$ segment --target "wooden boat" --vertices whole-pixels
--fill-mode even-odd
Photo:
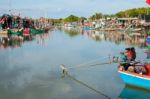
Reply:
[[[132,32],[136,32],[141,31],[144,29],[142,28],[129,28],[128,31]]]
[[[93,27],[84,27],[84,30],[95,30],[95,28]]]
[[[44,33],[44,30],[43,29],[39,29],[38,27],[38,29],[30,28],[30,31],[32,35],[40,34]]]
[[[0,29],[0,34],[5,35],[7,35],[7,30],[3,30],[1,31]]]
[[[0,30],[0,37],[8,37],[8,35],[7,30]]]
[[[150,75],[146,75],[140,74],[133,72],[126,71],[124,70],[118,69],[118,71],[120,75],[124,82],[128,85],[130,85],[143,88],[148,89],[150,90]]]
[[[31,35],[29,34],[34,35],[44,33],[44,30],[43,29],[39,29],[27,28],[29,29],[17,30],[19,29],[14,29],[8,30],[8,34],[13,35],[20,35],[23,36],[21,35],[27,36]]]
[[[8,30],[8,34],[11,35],[22,35],[22,31],[17,29],[10,29],[12,30]]]
[[[115,31],[120,29],[114,28],[101,28],[97,30],[102,31]]]

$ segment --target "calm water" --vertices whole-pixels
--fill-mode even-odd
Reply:
[[[5,38],[1,38],[0,47],[1,47],[0,52],[0,99],[108,99],[100,93],[110,96],[112,99],[116,99],[123,91],[125,86],[123,82],[120,78],[117,72],[117,64],[110,64],[93,66],[93,67],[88,66],[88,64],[95,64],[99,63],[108,62],[109,60],[108,56],[118,55],[119,52],[124,50],[124,48],[130,46],[134,46],[139,54],[138,59],[146,57],[144,54],[140,54],[142,53],[144,48],[143,39],[136,36],[123,35],[119,33],[108,33],[93,31],[84,31],[79,29],[75,30],[65,29],[55,29],[47,34],[37,35],[25,41],[23,41],[17,38],[17,40],[13,39],[9,41]],[[87,64],[87,67],[81,67],[69,69],[69,76],[62,78],[62,72],[59,65],[63,64],[68,67],[76,66],[83,63]],[[134,91],[134,95],[137,92],[139,94],[144,95],[143,92],[137,91]],[[130,95],[130,97],[124,99],[133,99],[133,95]],[[148,99],[145,97],[141,99]]]

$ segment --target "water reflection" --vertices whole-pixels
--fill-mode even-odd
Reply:
[[[150,91],[146,90],[133,87],[129,86],[126,86],[122,91],[118,98],[119,99],[149,99],[150,97]]]
[[[127,45],[129,45],[141,47],[145,47],[145,40],[147,36],[145,35],[132,34],[132,35],[122,32],[116,31],[107,32],[97,31],[91,31],[87,33],[86,32],[84,33],[88,34],[88,36],[97,41],[101,41],[103,40],[113,42],[116,44],[125,43]]]
[[[5,35],[0,35],[0,49],[9,48],[10,47],[11,48],[15,48],[20,47],[24,44],[22,43],[29,42],[30,42],[36,39],[37,40],[37,44],[39,44],[44,45],[47,38],[48,39],[49,39],[49,35],[51,34],[47,33],[44,33],[42,34],[34,35],[30,36],[22,37],[24,36],[11,35],[7,35],[3,36]]]
[[[64,27],[63,29],[65,33],[69,35],[70,37],[74,37],[78,35],[80,35],[81,31],[79,28],[71,27]]]
[[[118,45],[122,43],[126,44],[127,45],[133,46],[137,46],[141,48],[145,47],[145,40],[147,36],[147,34],[145,33],[126,33],[122,31],[103,31],[89,30],[85,30],[82,28],[66,28],[68,27],[64,28],[63,29],[67,35],[68,34],[71,38],[72,37],[76,36],[80,34],[86,36],[87,36],[92,39],[98,42],[105,41],[113,42]]]
[[[98,42],[105,41],[113,42],[118,45],[122,43],[126,44],[127,45],[133,46],[137,46],[141,48],[145,47],[146,46],[145,44],[145,40],[147,36],[147,34],[145,33],[126,33],[119,31],[109,31],[111,32],[103,31],[87,30],[82,29],[84,28],[78,27],[79,28],[71,27],[64,27],[62,28],[58,28],[61,32],[62,30],[70,37],[75,37],[79,35],[87,36],[88,37]],[[16,36],[0,35],[0,49],[5,48],[11,47],[12,48],[21,47],[23,43],[24,42],[29,41],[33,41],[31,40],[37,39],[37,43],[39,44],[43,44],[44,46],[45,40],[49,38],[49,33],[43,33],[43,34],[32,36],[30,38],[28,37]]]

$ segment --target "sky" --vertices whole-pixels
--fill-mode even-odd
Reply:
[[[120,11],[127,10],[125,9],[144,7],[150,7],[144,2],[147,0],[0,0],[0,15],[1,15],[5,13],[9,13],[9,9],[11,9],[11,13],[15,14],[19,14],[19,12],[21,16],[27,16],[35,18],[38,17],[42,17],[59,18],[63,18],[68,16],[71,14],[79,16],[89,17],[90,16],[97,12],[98,13],[100,12],[104,14],[114,14]]]

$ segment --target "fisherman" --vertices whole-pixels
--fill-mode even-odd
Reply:
[[[126,50],[126,54],[128,61],[135,61],[136,57],[136,55],[135,48],[133,47],[129,48],[124,49]]]
[[[131,47],[132,60],[133,61],[135,61],[136,57],[136,55],[135,48],[133,47]]]
[[[136,56],[136,53],[134,47],[130,47],[132,48],[128,48],[124,49],[127,50],[125,52],[121,52],[120,55],[120,60],[121,58],[120,65],[121,66],[125,69],[123,70],[128,70],[128,67],[132,66],[130,65],[135,65],[131,63],[135,60]]]
[[[128,61],[126,53],[124,52],[120,52],[120,63],[119,68],[122,70],[127,70],[129,66],[128,62],[127,59]]]
[[[127,60],[127,55],[126,57],[125,52],[120,52],[120,56],[121,62],[126,62]]]

